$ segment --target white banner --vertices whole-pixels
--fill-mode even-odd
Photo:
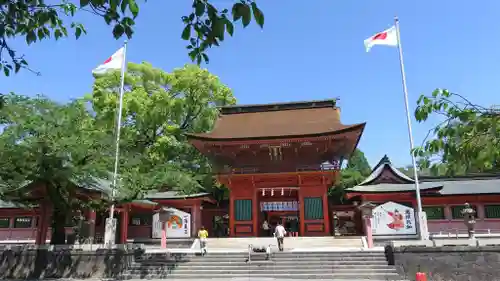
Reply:
[[[182,211],[177,209],[172,208],[168,208],[171,214],[167,222],[167,238],[187,238],[191,237],[191,214]],[[153,214],[152,238],[157,239],[161,239],[162,231],[162,223],[159,219],[159,213]]]
[[[417,234],[416,222],[415,217],[414,209],[394,202],[387,202],[374,208],[373,213],[373,217],[371,218],[372,230],[373,235],[381,236],[386,235],[396,236],[399,235],[413,235]]]

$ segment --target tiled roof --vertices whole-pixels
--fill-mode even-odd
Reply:
[[[164,192],[155,192],[148,194],[150,195],[145,196],[146,199],[184,199],[201,197],[206,196],[210,196],[210,193],[199,193],[186,195],[176,191],[168,191]]]
[[[420,184],[419,186],[421,191],[426,191],[439,195],[455,195],[478,194],[487,194],[500,193],[500,174],[494,175],[487,176],[481,175],[454,177],[449,178],[443,177],[423,177],[419,179]],[[415,191],[415,180],[405,175],[393,166],[387,156],[385,156],[374,169],[371,175],[359,185],[348,190],[347,193],[373,193],[410,192]],[[393,173],[399,180],[392,183],[376,183],[380,176],[387,170]]]
[[[320,101],[267,105],[257,105],[222,108],[221,115],[217,121],[211,133],[189,134],[187,137],[196,138],[220,140],[229,139],[247,139],[311,136],[346,132],[353,130],[363,130],[365,123],[350,125],[343,125],[340,121],[340,109],[336,107],[334,101]]]

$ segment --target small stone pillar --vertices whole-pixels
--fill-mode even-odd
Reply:
[[[366,202],[357,207],[361,210],[364,224],[366,238],[367,240],[367,247],[369,248],[373,248],[373,236],[372,231],[371,220],[373,212],[373,209],[377,206],[372,203],[368,202]]]

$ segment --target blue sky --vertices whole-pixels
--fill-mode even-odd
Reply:
[[[210,51],[211,62],[206,67],[232,89],[240,104],[340,98],[343,124],[368,122],[359,147],[363,150],[372,166],[387,153],[395,164],[401,166],[411,163],[398,59],[397,48],[375,46],[369,54],[364,51],[363,40],[391,26],[395,15],[399,16],[401,24],[401,37],[405,59],[411,107],[413,112],[419,95],[440,87],[461,93],[475,102],[488,105],[499,104],[500,44],[500,1],[486,0],[480,4],[469,1],[339,1],[325,0],[303,1],[258,1],[266,17],[265,29],[261,31],[255,24],[246,29],[238,28],[234,37],[225,41],[221,47]],[[91,91],[92,79],[91,70],[118,49],[123,41],[113,40],[110,29],[99,19],[87,14],[77,16],[86,26],[89,34],[77,41],[73,38],[57,41],[49,41],[27,47],[22,43],[16,44],[18,51],[26,53],[31,66],[43,74],[39,77],[27,72],[8,78],[0,76],[0,92],[13,91],[26,95],[44,94],[57,100],[63,101],[82,96]],[[147,61],[167,71],[190,62],[185,49],[186,43],[179,38],[183,28],[180,17],[190,11],[189,1],[149,1],[142,5],[134,38],[129,43],[128,60],[134,62]],[[433,123],[413,125],[415,141],[419,145]],[[233,2],[228,0],[213,0],[218,7],[228,7]]]

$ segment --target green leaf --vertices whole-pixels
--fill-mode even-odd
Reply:
[[[238,21],[242,16],[242,12],[245,6],[244,4],[240,3],[235,3],[232,8],[233,21]]]
[[[8,67],[3,67],[3,69],[5,76],[9,76],[10,74],[10,69],[6,68]]]
[[[258,25],[262,28],[263,28],[264,24],[264,15],[260,9],[257,6],[256,2],[252,2],[251,5],[254,17]]]
[[[212,27],[213,35],[217,38],[222,41],[224,40],[225,26],[225,22],[221,19],[217,19],[212,22]]]
[[[81,8],[85,7],[89,4],[90,0],[80,0],[80,6]]]
[[[34,42],[36,41],[36,35],[34,31],[32,30],[30,31],[26,34],[26,41],[28,45],[29,45]]]
[[[78,38],[80,37],[82,33],[82,29],[79,27],[78,26],[75,30],[75,35],[76,39],[80,39]]]
[[[123,14],[124,13],[125,13],[126,10],[129,2],[127,1],[129,0],[120,0],[122,1],[120,7],[120,8]]]
[[[195,13],[197,17],[201,17],[205,12],[205,8],[206,8],[205,4],[201,1],[200,0],[196,0],[195,3]]]
[[[242,10],[242,22],[244,27],[248,26],[250,24],[251,20],[251,8],[247,5],[243,5]]]
[[[228,35],[233,36],[234,30],[234,26],[232,22],[228,19],[227,18],[225,19],[224,20],[226,28],[226,31],[230,34]]]
[[[191,26],[192,28],[191,24],[187,24],[183,30],[181,37],[184,40],[189,40],[191,36]]]
[[[56,40],[61,39],[59,38],[63,37],[63,32],[59,29],[58,29],[54,31],[54,36]]]
[[[131,12],[134,18],[136,18],[139,12],[139,7],[136,2],[135,0],[128,0],[129,11]]]
[[[203,60],[208,64],[209,62],[209,58],[207,54],[206,53],[202,53]]]
[[[120,24],[116,24],[114,28],[113,29],[113,34],[115,38],[116,39],[120,38],[123,34],[125,31],[124,27]]]

